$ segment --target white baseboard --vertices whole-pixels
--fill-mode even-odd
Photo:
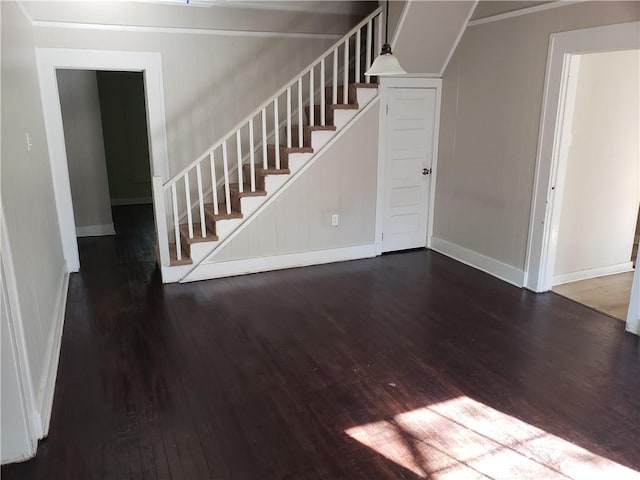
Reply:
[[[58,298],[53,312],[54,320],[52,334],[48,341],[45,356],[47,368],[46,375],[42,378],[38,391],[38,411],[42,428],[41,433],[42,437],[46,437],[48,433],[53,401],[59,360],[62,335],[66,308],[67,295],[69,283],[69,274],[65,264],[63,275],[59,289]]]
[[[76,237],[86,237],[101,236],[114,235],[115,231],[113,223],[98,225],[76,226]]]
[[[153,204],[153,199],[151,195],[147,197],[129,198],[111,198],[110,202],[112,206],[140,205],[145,204]]]
[[[215,263],[202,264],[185,281],[194,281],[218,278],[276,270],[337,262],[376,257],[375,244],[367,244],[355,246],[299,253],[262,257]]]
[[[436,237],[431,237],[431,249],[472,267],[480,270],[518,287],[522,288],[524,284],[524,272],[521,270],[492,258]]]
[[[567,273],[566,274],[554,275],[552,282],[554,286],[571,282],[604,276],[628,272],[633,270],[633,263],[630,261],[614,265]]]

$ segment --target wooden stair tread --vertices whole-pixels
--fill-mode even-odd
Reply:
[[[255,169],[256,175],[282,175],[289,174],[291,173],[289,169],[288,168],[284,169],[279,169],[268,167],[270,168],[256,167]]]
[[[256,196],[266,196],[267,192],[263,190],[257,190],[253,192],[251,190],[251,185],[247,183],[243,183],[243,190],[244,191],[240,192],[238,183],[231,183],[230,188],[231,192],[241,197]]]
[[[281,148],[283,152],[288,154],[291,153],[312,153],[314,152],[313,148],[309,147],[292,147],[290,148],[286,146],[282,145],[281,144]]]
[[[312,153],[314,152],[313,148],[309,147],[292,147],[290,148],[285,145],[280,145],[279,148],[280,146],[281,153],[287,154],[292,153]],[[275,145],[273,144],[269,144],[268,147],[269,150],[274,150],[275,152]]]
[[[226,204],[222,203],[218,203],[218,214],[214,214],[213,206],[212,202],[204,205],[205,211],[205,216],[215,221],[224,220],[235,219],[239,219],[243,218],[243,214],[236,210],[231,209],[231,213],[227,213],[226,208]]]
[[[283,175],[292,173],[288,168],[283,168],[277,169],[273,166],[269,166],[266,168],[256,165],[255,170],[256,177],[260,176],[273,175]],[[246,178],[250,179],[251,171],[251,167],[247,164],[243,164],[243,173]]]
[[[337,127],[333,125],[305,125],[304,124],[303,129],[310,131],[336,131]],[[297,126],[294,127],[297,129]],[[294,128],[293,126],[292,129]]]
[[[207,236],[202,238],[201,229],[201,223],[193,223],[193,238],[189,238],[188,224],[180,224],[180,231],[181,235],[186,243],[189,244],[204,242],[218,241],[218,236],[212,233],[211,229],[207,228]]]
[[[182,253],[182,257],[179,261],[177,258],[176,249],[176,243],[169,243],[169,262],[170,266],[174,266],[189,265],[194,264],[191,258]]]
[[[351,103],[347,104],[328,104],[329,109],[340,110],[354,110],[359,108],[359,105],[356,103]]]
[[[374,83],[351,83],[350,86],[352,86],[356,88],[373,88],[377,89],[378,88],[378,84]]]

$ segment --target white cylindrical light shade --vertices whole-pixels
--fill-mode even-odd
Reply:
[[[385,76],[406,74],[406,71],[401,67],[397,58],[391,53],[380,54],[375,60],[369,69],[365,74],[367,76]]]

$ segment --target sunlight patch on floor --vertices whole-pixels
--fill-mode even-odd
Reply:
[[[598,480],[607,478],[619,480],[640,480],[640,473],[588,451],[569,442],[467,397],[463,396],[427,407],[400,414],[390,419],[351,428],[345,431],[349,436],[383,456],[409,470],[421,478],[436,480],[515,479],[549,480],[553,479]]]

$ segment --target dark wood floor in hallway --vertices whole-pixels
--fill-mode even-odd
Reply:
[[[640,350],[638,338],[624,332],[620,322],[552,293],[538,295],[512,286],[431,251],[416,251],[371,259],[187,284],[162,285],[152,260],[153,236],[127,224],[142,212],[120,210],[116,220],[117,238],[81,240],[81,272],[71,276],[60,363],[49,437],[40,444],[35,460],[2,468],[2,479],[113,479],[330,480],[516,478],[589,478],[579,472],[623,472],[606,478],[634,478],[640,466]]]

